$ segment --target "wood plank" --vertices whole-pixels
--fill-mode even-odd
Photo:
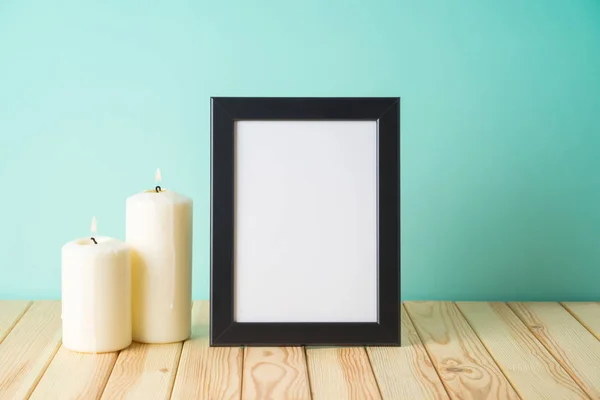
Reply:
[[[222,400],[239,399],[241,395],[243,349],[238,347],[209,347],[209,301],[195,301],[192,310],[192,338],[184,343],[179,369],[173,390],[172,399],[217,399]]]
[[[365,348],[361,347],[342,348],[338,347],[311,347],[306,349],[309,377],[314,400],[349,399],[363,400],[372,399],[381,399],[380,394]]]
[[[0,300],[0,343],[1,343],[32,303],[30,301],[14,300]]]
[[[401,347],[367,347],[367,351],[379,388],[384,399],[410,400],[419,399],[427,400],[431,399],[440,400],[449,398],[431,361],[403,305],[401,311]]]
[[[136,399],[153,400],[169,399],[177,369],[183,343],[157,344],[146,344],[134,342],[132,345],[120,352],[101,399]]]
[[[588,399],[583,391],[546,349],[534,336],[505,303],[477,303],[461,302],[457,305],[471,326],[522,398],[531,399]]]
[[[425,347],[443,383],[452,399],[519,399],[519,397],[491,356],[485,348],[455,305],[449,302],[406,302],[406,308]]]
[[[600,342],[565,309],[559,303],[509,303],[510,307],[521,319],[535,336],[549,351],[554,357],[589,396],[594,399],[600,399]]]
[[[566,302],[561,304],[583,325],[600,341],[600,303],[582,302]]]
[[[242,399],[252,400],[287,399],[302,400],[311,398],[307,372],[305,353],[303,347],[247,347],[244,352],[242,388]]]
[[[29,397],[31,393],[46,369],[61,344],[61,306],[59,301],[36,301],[26,312],[0,345],[0,399],[21,399]]]
[[[87,354],[70,351],[62,345],[33,392],[30,400],[75,399],[98,399],[103,392],[109,377],[117,359],[118,353]]]

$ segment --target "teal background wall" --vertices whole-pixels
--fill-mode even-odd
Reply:
[[[87,235],[91,217],[95,214],[101,234],[124,238],[125,197],[152,186],[156,166],[163,172],[165,186],[195,198],[194,298],[209,297],[209,96],[402,96],[402,295],[404,299],[600,300],[600,3],[596,0],[455,0],[435,0],[171,1],[66,1],[0,0],[0,298],[60,298],[60,247],[67,241]]]

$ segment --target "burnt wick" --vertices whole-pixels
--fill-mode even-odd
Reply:
[[[89,238],[95,243],[93,244],[98,244],[95,238],[93,237]]]
[[[158,186],[155,187],[155,191],[158,193],[162,191],[162,190],[161,186],[156,185]]]

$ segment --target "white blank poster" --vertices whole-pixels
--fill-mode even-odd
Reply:
[[[237,121],[236,125],[235,194],[235,320],[239,322],[377,322],[377,180],[376,121]]]

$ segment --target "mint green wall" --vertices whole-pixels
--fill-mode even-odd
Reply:
[[[124,238],[124,198],[152,186],[155,167],[161,167],[166,186],[195,198],[194,297],[207,299],[209,284],[209,96],[402,96],[402,290],[404,299],[600,299],[600,3],[596,0],[455,0],[438,0],[166,1],[162,2],[2,0],[0,6],[0,298],[58,298],[60,294],[60,246],[68,240],[87,235],[91,216],[97,216],[101,234]]]

